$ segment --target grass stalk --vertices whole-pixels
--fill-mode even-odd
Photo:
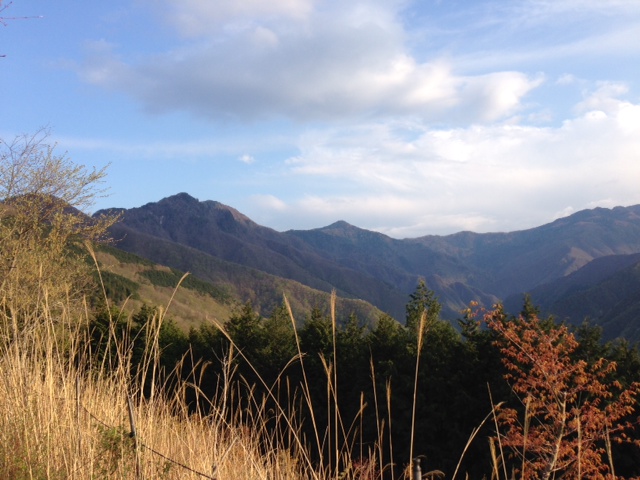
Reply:
[[[370,357],[370,368],[373,390],[374,407],[375,411],[377,435],[378,441],[376,446],[378,459],[378,467],[380,472],[383,472],[384,450],[383,451],[384,427],[384,419],[380,420],[380,414],[377,391],[377,383],[374,363],[372,357]]]
[[[531,397],[527,396],[525,403],[524,421],[523,436],[522,458],[521,477],[525,478],[526,465],[527,441],[528,440],[531,417],[530,409]]]
[[[281,419],[287,424],[291,431],[296,432],[293,436],[299,450],[302,454],[301,461],[303,459],[310,472],[313,472],[313,467],[312,462],[296,429],[292,422],[292,419],[287,417],[281,404],[278,403],[275,396],[263,378],[254,366],[244,354],[234,343],[232,338],[226,330],[223,325],[215,321],[215,325],[230,343],[230,344],[235,346],[235,349],[240,357],[244,360],[255,375],[258,380],[265,389],[267,396],[274,401],[274,405]],[[251,395],[249,399],[253,399]]]
[[[460,458],[457,464],[453,474],[450,480],[455,480],[457,475],[463,459],[469,447],[472,443],[477,435],[484,425],[494,414],[494,408],[499,409],[503,403],[502,401],[500,404],[496,405],[482,421],[478,426],[474,428],[469,438],[466,443]]]
[[[392,398],[391,381],[389,378],[386,383],[386,399],[388,415],[388,419],[389,445],[390,461],[391,469],[391,476],[392,480],[395,480],[395,466],[393,450],[392,427],[392,412],[391,408],[392,404],[391,400]]]
[[[414,451],[415,425],[416,421],[417,397],[418,387],[419,367],[425,332],[426,329],[427,313],[425,309],[422,313],[418,327],[417,338],[417,345],[414,383],[412,407],[411,428],[410,438],[409,461],[409,465],[413,465]],[[411,480],[420,480],[418,479],[413,479],[413,468],[410,466],[410,476]]]
[[[304,354],[302,351],[298,331],[293,313],[289,302],[285,294],[283,297],[286,308],[292,323],[297,351],[300,362],[303,379],[303,383],[302,387],[303,393],[308,410],[311,417],[311,422],[315,439],[317,451],[320,455],[322,453],[323,449],[314,407],[310,391],[310,386],[304,364]]]
[[[498,424],[497,412],[498,406],[494,403],[490,387],[491,386],[487,385],[488,389],[489,397],[492,409],[491,410],[492,416],[494,421],[494,425],[497,436],[497,440],[500,453],[499,457],[500,461],[499,463],[502,465],[504,475],[504,479],[507,480],[508,476],[505,463],[503,460],[505,458]],[[495,453],[495,445],[492,441],[491,446],[491,451],[492,459],[494,467],[494,474],[497,480],[499,479],[498,468],[499,470],[498,464],[497,457]]]
[[[333,366],[333,378],[332,385],[333,400],[334,428],[334,441],[335,469],[335,478],[338,480],[338,476],[340,471],[339,458],[340,458],[339,445],[339,430],[338,425],[339,413],[337,373],[337,332],[336,309],[336,292],[334,288],[331,293],[330,302],[330,311],[332,330],[333,358],[332,362]]]

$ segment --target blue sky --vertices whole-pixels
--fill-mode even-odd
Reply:
[[[59,152],[88,167],[108,167],[109,196],[99,200],[93,208],[135,207],[184,191],[201,200],[217,200],[240,210],[258,223],[279,230],[316,228],[341,220],[399,238],[470,230],[478,232],[519,230],[536,226],[585,208],[640,204],[640,4],[639,0],[420,1],[398,0],[135,0],[95,1],[4,0],[0,41],[0,137],[9,139],[47,125]]]

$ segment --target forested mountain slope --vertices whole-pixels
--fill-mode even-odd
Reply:
[[[364,300],[403,321],[405,302],[420,278],[424,278],[428,286],[435,291],[443,306],[443,317],[457,319],[460,310],[473,300],[487,305],[567,276],[594,260],[603,256],[640,253],[640,206],[586,210],[536,228],[508,233],[484,233],[462,232],[445,236],[428,236],[412,239],[394,239],[382,234],[361,229],[342,221],[319,229],[279,232],[257,224],[233,208],[214,201],[201,201],[182,193],[142,207],[124,210],[122,221],[112,229],[118,247],[169,266],[198,273],[201,277],[213,281],[224,272],[238,271],[253,272],[235,276],[244,294],[261,297],[249,280],[260,272],[326,292],[336,289],[339,296]]]
[[[614,255],[597,258],[571,274],[531,290],[530,295],[531,301],[539,307],[544,315],[554,315],[558,321],[579,325],[587,318],[591,324],[601,325],[604,339],[608,340],[618,337],[623,337],[631,341],[640,341],[640,253],[630,255]],[[522,295],[514,295],[505,300],[505,307],[514,312],[522,303]]]

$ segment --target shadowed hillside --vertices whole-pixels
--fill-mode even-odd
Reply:
[[[532,302],[539,306],[544,314],[552,314],[559,320],[578,326],[586,319],[603,328],[603,337],[608,340],[620,337],[633,341],[640,341],[640,253],[630,255],[615,255],[598,258],[571,274],[531,290],[530,295]],[[516,312],[522,302],[522,295],[513,295],[504,302],[507,310]]]

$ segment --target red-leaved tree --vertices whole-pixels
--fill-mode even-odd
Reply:
[[[611,454],[611,442],[639,442],[626,435],[632,425],[628,420],[634,412],[640,384],[636,383],[625,387],[615,380],[616,363],[602,359],[590,364],[582,360],[576,360],[572,355],[579,343],[566,326],[559,326],[532,315],[526,318],[508,319],[499,307],[485,314],[484,319],[488,328],[494,332],[507,372],[505,376],[521,404],[521,408],[502,408],[496,418],[501,431],[497,438],[502,449],[511,453],[512,466],[521,479],[547,479],[551,478],[578,479],[584,478],[599,479],[616,478]]]

